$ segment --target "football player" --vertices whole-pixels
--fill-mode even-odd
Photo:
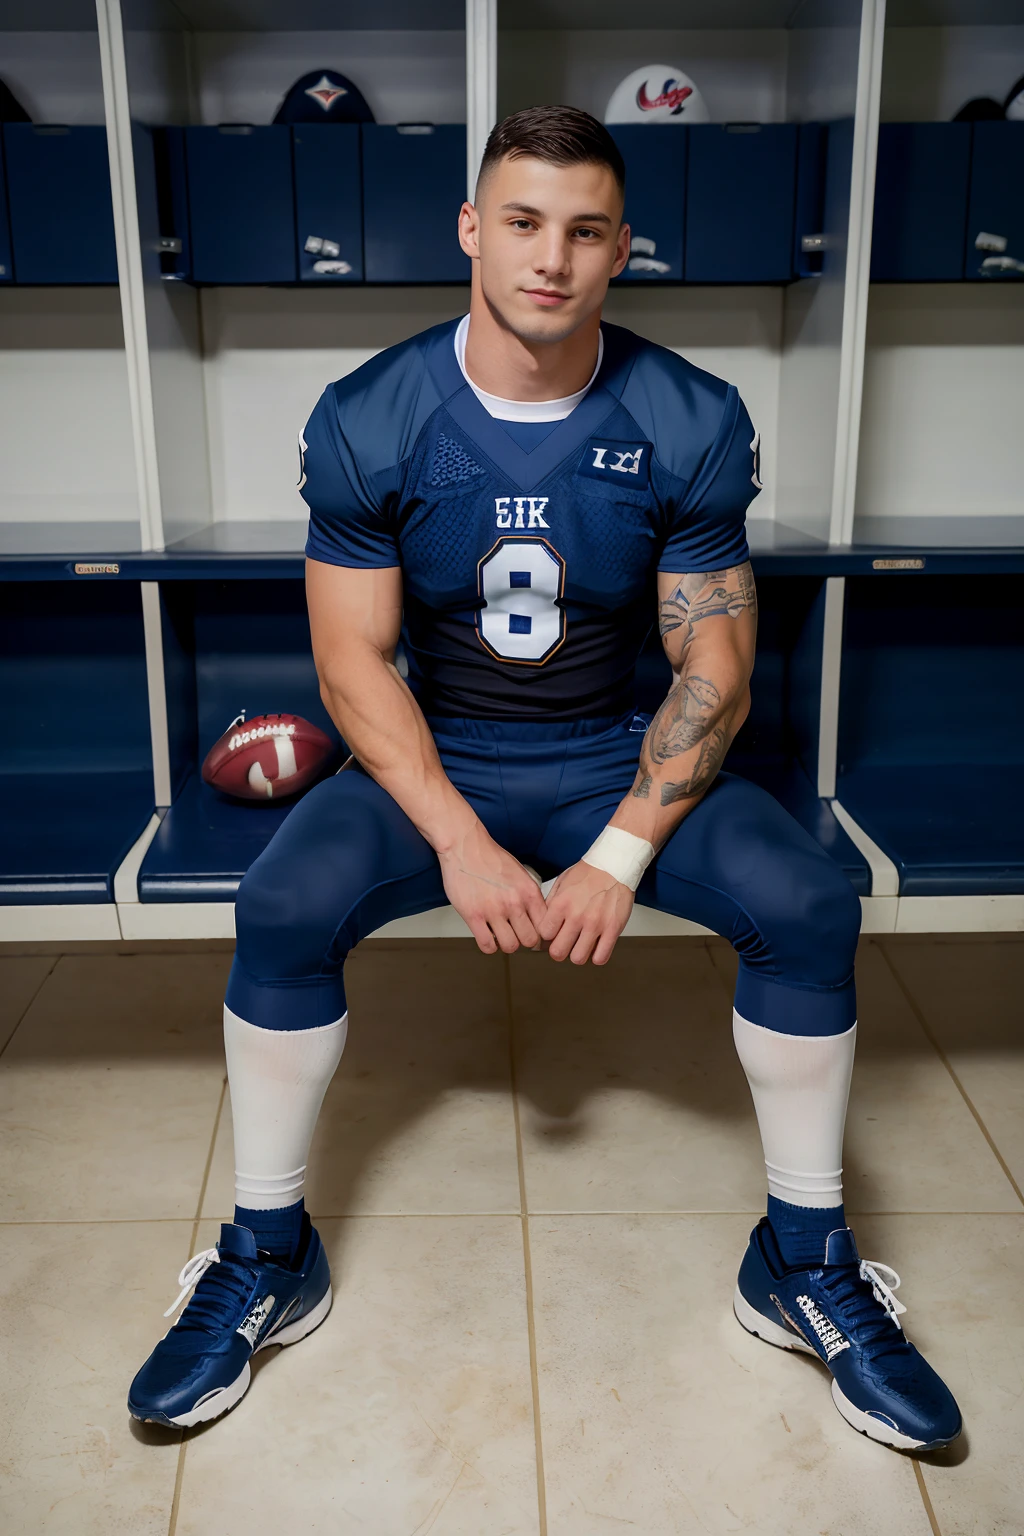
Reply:
[[[196,1256],[179,1277],[188,1305],[131,1384],[128,1408],[139,1419],[186,1427],[224,1414],[247,1390],[254,1351],[302,1339],[324,1320],[332,1302],[327,1258],[302,1202],[313,1125],[347,1038],[344,963],[350,948],[389,920],[451,903],[486,953],[547,946],[552,961],[606,964],[636,900],[726,935],[739,955],[733,1034],[754,1102],[767,1167],[767,1213],[750,1236],[733,1302],[739,1323],[773,1345],[815,1353],[831,1370],[833,1401],[852,1426],[893,1447],[931,1449],[952,1442],[962,1427],[954,1397],[901,1331],[894,1272],[861,1259],[843,1211],[840,1159],[856,1032],[853,971],[860,903],[842,871],[766,791],[721,767],[748,710],[757,604],[744,530],[745,510],[760,488],[757,435],[735,388],[600,317],[608,284],[629,259],[622,160],[607,130],[582,111],[545,106],[514,114],[490,134],[474,203],[462,206],[458,236],[473,265],[469,315],[388,349],[325,391],[302,435],[302,493],[310,508],[307,581],[313,648],[325,703],[355,758],[300,801],[241,884],[236,904],[237,950],[225,1001],[225,1038],[235,1133],[237,1206],[216,1247]],[[633,667],[655,617],[674,680],[651,722],[634,716]],[[557,879],[546,901],[530,870]],[[409,675],[395,662],[401,636]]]

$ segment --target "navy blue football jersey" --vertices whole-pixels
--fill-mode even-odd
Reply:
[[[522,720],[565,720],[626,712],[632,707],[634,666],[656,614],[656,571],[695,572],[731,567],[746,560],[745,511],[758,489],[757,437],[736,389],[668,351],[616,326],[605,325],[601,372],[580,404],[528,450],[487,412],[466,382],[455,357],[453,321],[388,349],[325,391],[303,432],[301,491],[311,511],[306,554],[318,561],[350,567],[401,567],[405,600],[404,637],[411,686],[427,715]]]

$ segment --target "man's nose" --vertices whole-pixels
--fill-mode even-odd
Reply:
[[[535,251],[534,258],[535,270],[550,276],[565,275],[570,269],[569,251],[569,242],[563,235],[552,231],[544,234]]]

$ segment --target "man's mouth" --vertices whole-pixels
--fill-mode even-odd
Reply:
[[[568,301],[569,295],[554,290],[543,288],[524,290],[528,297],[540,307],[556,307]]]

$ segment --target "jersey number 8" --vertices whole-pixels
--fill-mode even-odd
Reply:
[[[564,561],[544,539],[502,538],[478,564],[478,588],[484,604],[478,615],[477,628],[482,644],[498,659],[535,665],[545,662],[563,641],[565,633],[565,615],[558,603],[564,587]]]

